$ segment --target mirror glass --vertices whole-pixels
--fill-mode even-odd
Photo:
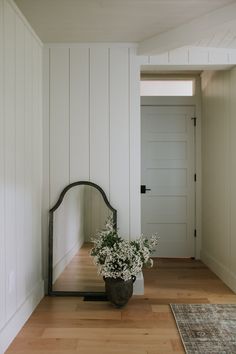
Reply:
[[[75,292],[103,292],[105,291],[103,278],[97,274],[97,267],[93,264],[93,259],[90,255],[90,251],[93,245],[92,238],[96,236],[97,231],[104,228],[106,220],[114,212],[106,204],[100,191],[94,187],[89,185],[76,185],[67,191],[60,205],[53,213],[53,237],[52,270],[52,291]]]

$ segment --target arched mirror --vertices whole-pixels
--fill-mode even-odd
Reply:
[[[117,212],[110,204],[103,190],[97,185],[91,182],[85,181],[80,181],[68,185],[62,192],[56,204],[49,212],[49,284],[48,291],[49,295],[57,295],[76,296],[93,294],[97,295],[105,293],[104,281],[97,273],[97,269],[90,254],[90,251],[93,245],[92,240],[98,230],[102,230],[108,217],[112,217],[115,230],[117,222]]]

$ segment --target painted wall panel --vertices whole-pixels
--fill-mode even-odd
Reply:
[[[42,190],[42,145],[38,143],[42,141],[42,120],[38,118],[42,116],[42,66],[42,49],[40,49],[37,42],[34,38],[32,44],[33,53],[32,57],[33,61],[33,75],[32,73],[33,81],[33,97],[32,101],[33,107],[33,127],[32,131],[33,143],[32,149],[33,153],[32,172],[33,192],[32,190],[33,196],[33,224],[35,236],[33,239],[32,248],[32,254],[36,256],[34,256],[35,267],[33,269],[33,279],[34,283],[42,277],[42,250],[41,252],[42,244],[41,220],[38,216],[39,210],[41,211]],[[36,185],[39,188],[35,188]]]
[[[140,163],[139,159],[140,139],[139,84],[139,67],[135,48],[130,48],[126,45],[88,44],[47,44],[44,51],[44,155],[44,183],[46,190],[43,200],[44,230],[45,248],[47,244],[47,212],[55,200],[55,195],[61,191],[65,184],[80,179],[87,179],[100,185],[105,191],[110,202],[118,211],[118,226],[123,237],[138,237],[140,233]],[[48,183],[49,179],[51,199],[48,203]],[[57,152],[55,148],[62,139],[62,144]],[[58,87],[65,79],[63,89]],[[70,79],[69,88],[67,81],[68,71]],[[59,114],[54,114],[57,109]],[[69,112],[66,117],[65,112]]]
[[[109,181],[110,166],[109,165],[110,144],[109,133],[109,48],[98,48],[90,48],[90,179],[91,181],[100,185],[108,196],[110,192]]]
[[[32,240],[33,224],[32,219],[33,215],[32,194],[33,186],[32,175],[32,171],[33,155],[32,148],[33,138],[32,134],[33,124],[32,120],[33,110],[32,100],[33,98],[32,91],[33,87],[32,82],[32,48],[31,36],[26,30],[25,35],[25,161],[24,165],[25,171],[25,219],[26,237],[27,247],[30,252],[25,253],[25,271],[30,268],[33,261],[32,248]],[[25,279],[25,287],[26,295],[30,290],[33,282],[31,270]]]
[[[203,141],[203,192],[202,196],[203,200],[202,219],[203,234],[202,241],[202,260],[211,268],[235,291],[236,287],[235,246],[235,225],[234,220],[236,200],[235,190],[234,186],[235,182],[235,166],[234,147],[236,138],[235,123],[235,100],[234,93],[236,89],[235,70],[230,71],[212,72],[205,72],[202,76],[203,110],[203,125],[202,129]]]
[[[70,182],[69,157],[69,48],[53,48],[50,52],[50,179],[50,206],[52,207],[56,202],[62,189]]]
[[[48,278],[48,228],[50,201],[50,151],[50,101],[50,88],[49,81],[50,59],[50,49],[48,48],[43,50],[43,74],[42,78],[43,82],[43,94],[42,98],[43,104],[43,128],[42,126],[43,134],[43,159],[42,157],[43,162],[42,164],[43,170],[42,183],[43,187],[42,196],[42,246],[43,250],[42,254],[43,262],[43,278],[46,279]],[[45,283],[45,290],[47,287],[47,280]]]
[[[5,157],[5,148],[4,144],[5,136],[4,134],[5,130],[4,124],[5,124],[4,116],[3,103],[4,99],[3,95],[4,91],[3,78],[4,78],[3,55],[3,45],[4,41],[3,30],[3,3],[4,2],[0,1],[0,276],[1,280],[0,293],[0,330],[5,322],[5,275],[5,213],[5,177],[4,173]]]
[[[110,197],[115,203],[115,207],[119,209],[118,218],[118,222],[120,226],[120,233],[125,237],[129,238],[129,214],[130,210],[129,199],[129,162],[130,158],[128,153],[129,149],[130,124],[129,109],[129,48],[111,48],[110,51],[110,131]]]
[[[37,226],[38,234],[37,238],[38,246],[38,259],[39,263],[38,274],[38,279],[44,279],[43,274],[43,253],[42,244],[43,246],[42,237],[42,195],[43,185],[42,181],[43,175],[43,150],[42,146],[43,138],[43,99],[42,95],[43,77],[43,53],[41,45],[36,42],[37,49],[36,72],[38,73],[37,86],[36,100],[38,109],[37,108],[37,113],[35,117],[35,121],[38,127],[37,131],[35,135],[37,150],[38,161],[37,168],[38,166],[37,181],[37,201],[38,205],[37,210],[41,210],[40,217],[37,217]]]
[[[153,56],[139,56],[141,66],[142,65],[147,65],[148,63],[152,65],[161,65],[165,66],[178,65],[204,65],[202,66],[215,65],[224,66],[230,64],[232,65],[236,63],[236,49],[228,48],[214,48],[210,46],[186,46],[179,48],[163,53]]]
[[[224,233],[229,236],[228,223],[227,216],[228,212],[227,207],[227,202],[229,199],[229,194],[227,193],[228,177],[228,134],[229,114],[227,114],[227,98],[225,90],[225,83],[226,73],[215,73],[212,77],[212,86],[210,92],[205,90],[207,99],[204,96],[204,101],[208,108],[208,112],[204,121],[207,126],[206,135],[203,127],[205,157],[208,161],[209,165],[207,165],[203,157],[204,169],[203,188],[204,192],[203,194],[204,202],[208,202],[208,206],[203,209],[203,226],[205,230],[203,241],[203,246],[207,246],[208,251],[220,262],[229,266],[228,262],[229,258],[227,253],[229,238],[220,236]],[[207,228],[209,236],[206,238],[206,224],[211,223]],[[208,103],[208,98],[211,98],[211,103]],[[214,220],[217,214],[217,221]],[[217,175],[217,180],[213,177]],[[210,182],[214,179],[214,183]],[[212,241],[217,239],[217,242]]]
[[[230,93],[230,138],[229,136],[230,142],[230,171],[229,169],[230,177],[230,197],[231,195],[230,204],[230,240],[229,245],[230,263],[230,267],[231,268],[236,280],[236,257],[235,253],[236,247],[236,220],[235,216],[236,210],[236,161],[235,157],[236,145],[236,118],[235,114],[236,108],[236,71],[235,69],[231,71],[230,78],[230,87],[229,85]]]
[[[71,48],[70,51],[70,183],[81,180],[89,180],[90,172],[90,139],[89,141],[90,132],[89,111],[90,113],[89,100],[89,59],[90,53],[89,48]]]
[[[190,47],[189,50],[189,63],[193,65],[199,65],[203,63],[208,63],[209,61],[209,49],[207,48],[197,47]]]
[[[141,182],[140,178],[141,172],[140,160],[141,152],[140,150],[141,146],[141,140],[140,107],[140,93],[139,89],[140,73],[140,69],[138,63],[137,64],[136,52],[134,48],[131,48],[130,51],[129,73],[130,87],[130,132],[130,146],[129,150],[130,158],[130,193],[129,191],[130,199],[130,238],[133,239],[137,238],[141,233],[141,201],[140,188]]]
[[[4,352],[11,341],[32,312],[42,296],[43,285],[41,271],[41,192],[42,168],[40,163],[42,146],[40,128],[42,121],[41,106],[41,58],[42,48],[39,41],[12,0],[0,0],[0,277],[1,281],[0,292],[0,353]]]
[[[169,51],[169,56],[168,60],[169,64],[173,64],[176,65],[181,64],[183,65],[188,64],[188,59],[189,61],[188,54],[188,48],[186,47],[181,47],[183,48],[179,48]]]
[[[222,49],[215,48],[209,52],[209,63],[212,64],[218,64],[223,62],[228,63],[229,60],[228,55],[229,57],[229,53],[228,53]]]
[[[23,206],[25,205],[25,171],[24,166],[25,144],[25,27],[21,20],[16,16],[16,183],[18,187],[16,190],[16,231],[17,253],[17,305],[22,304],[25,298],[25,272],[23,259],[25,259],[26,253],[24,242],[23,242],[25,230],[25,210]]]
[[[5,119],[5,180],[6,184],[5,189],[5,221],[6,247],[6,306],[7,320],[11,317],[16,310],[16,249],[14,246],[16,242],[15,232],[16,228],[15,219],[16,215],[15,204],[15,190],[16,186],[15,181],[15,109],[14,105],[15,99],[15,21],[15,13],[11,6],[7,3],[5,3],[4,15],[5,15],[4,23],[5,45],[5,93],[4,114],[7,119]]]

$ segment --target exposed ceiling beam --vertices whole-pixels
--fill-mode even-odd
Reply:
[[[190,45],[203,38],[207,35],[215,32],[228,25],[236,24],[236,2],[233,2],[232,4],[225,6],[194,20],[190,22],[163,33],[154,36],[139,43],[138,50],[138,54],[143,55],[159,54],[167,51],[185,46]]]

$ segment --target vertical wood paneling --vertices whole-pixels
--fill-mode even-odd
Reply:
[[[51,45],[45,48],[45,61],[44,74],[45,78],[44,93],[44,185],[46,186],[50,177],[50,207],[55,202],[59,194],[67,183],[82,179],[89,179],[102,187],[110,200],[111,204],[118,210],[118,221],[121,234],[125,237],[137,238],[141,233],[140,220],[140,124],[139,99],[139,67],[135,49],[116,45],[78,45],[73,46]],[[48,190],[47,186],[43,203],[44,203],[44,234],[47,234],[47,212],[49,207],[47,199]]]
[[[141,145],[140,138],[140,95],[139,90],[140,70],[139,66],[137,62],[136,51],[134,48],[130,48],[129,80],[130,80],[129,89],[130,94],[129,98],[130,102],[130,145],[129,149],[130,157],[130,195],[129,193],[130,201],[130,238],[134,239],[140,236],[141,232],[141,213],[140,206],[141,208],[140,193],[140,175],[141,171],[140,162],[140,158],[141,154],[140,149]]]
[[[234,150],[236,138],[235,123],[235,95],[236,81],[235,70],[230,71],[205,72],[202,76],[203,114],[203,190],[202,197],[203,201],[202,210],[202,258],[207,265],[216,272],[221,279],[235,291],[236,287],[235,275],[236,273],[235,250],[235,208],[236,204],[235,181],[235,155]]]
[[[179,48],[169,51],[168,56],[168,63],[174,65],[182,64],[183,65],[187,65],[188,63],[189,58],[188,57],[188,47],[182,47],[184,48]]]
[[[16,310],[16,245],[15,231],[16,227],[15,222],[15,144],[15,15],[13,10],[7,2],[5,4],[5,18],[4,22],[5,46],[5,112],[5,150],[6,154],[5,159],[5,179],[6,183],[5,196],[5,235],[7,235],[6,240],[6,290],[6,306],[7,320],[11,317]]]
[[[49,84],[50,72],[49,74],[50,66],[50,48],[44,48],[43,53],[43,98],[42,96],[43,104],[43,174],[42,183],[43,187],[42,196],[42,233],[43,241],[42,239],[43,255],[43,275],[46,280],[48,276],[48,253],[47,255],[48,247],[48,213],[50,206],[50,173],[49,175],[50,167],[50,128],[50,95],[49,90],[50,86]]]
[[[32,186],[37,185],[37,164],[41,165],[40,164],[40,160],[37,155],[37,145],[35,141],[37,134],[36,129],[37,131],[37,125],[36,121],[37,111],[36,97],[37,87],[37,72],[35,71],[36,67],[36,52],[35,41],[32,37],[31,43],[32,63],[32,114],[31,118],[32,120],[32,132],[31,130],[32,138],[32,153],[33,157],[32,162]],[[33,187],[32,192],[32,223],[33,227],[37,228],[37,191]],[[38,256],[36,252],[37,246],[37,241],[38,231],[36,228],[35,233],[35,237],[32,238],[32,242],[31,249],[32,254],[35,254],[34,262],[39,266],[38,261]],[[35,283],[37,280],[37,267],[32,268],[32,283]],[[37,133],[40,134],[40,131]]]
[[[21,305],[25,298],[25,280],[24,263],[21,259],[25,259],[25,246],[23,241],[25,236],[25,217],[24,213],[25,183],[24,157],[25,151],[24,147],[25,141],[25,81],[24,83],[25,75],[24,65],[25,63],[25,29],[24,25],[20,19],[16,16],[16,183],[17,187],[16,192],[16,225],[17,261],[17,305]]]
[[[236,239],[235,235],[236,229],[236,220],[235,216],[236,206],[236,183],[235,185],[236,177],[236,161],[235,157],[236,145],[236,117],[235,113],[236,109],[236,69],[232,69],[230,77],[230,188],[231,186],[230,193],[231,198],[230,201],[230,267],[233,274],[236,274],[236,259],[235,255],[236,245]]]
[[[60,193],[64,187],[68,184],[70,179],[69,174],[69,129],[69,48],[51,48],[50,63],[50,205],[53,206],[58,198]]]
[[[70,183],[81,180],[89,180],[89,151],[90,147],[89,134],[89,48],[71,48],[70,51]]]
[[[25,281],[25,295],[30,291],[33,281],[32,275],[32,271],[28,271],[32,265],[32,263],[34,260],[34,255],[32,254],[33,230],[33,223],[32,219],[33,215],[32,194],[33,187],[32,174],[33,154],[32,150],[33,136],[32,137],[33,122],[32,118],[33,112],[33,107],[32,103],[33,95],[32,91],[33,87],[32,82],[32,73],[33,69],[32,64],[32,42],[30,33],[27,31],[25,31],[25,154],[25,220],[25,234],[28,252],[26,252],[25,257],[25,274],[27,274]]]
[[[41,280],[43,277],[42,269],[43,271],[42,259],[43,261],[42,252],[42,192],[43,183],[42,185],[43,167],[42,145],[43,137],[43,128],[42,115],[43,111],[42,88],[43,73],[42,70],[42,47],[35,41],[37,50],[36,59],[35,72],[37,73],[36,77],[37,87],[35,101],[36,101],[37,109],[35,119],[35,126],[36,124],[35,133],[35,141],[37,152],[37,157],[38,163],[36,163],[37,167],[37,177],[34,182],[36,183],[34,187],[37,191],[37,222],[36,226],[37,230],[36,236],[37,242],[37,260],[38,258],[37,270],[38,280]]]
[[[0,292],[0,330],[5,322],[5,293],[6,289],[5,284],[5,228],[4,230],[5,222],[5,180],[4,176],[5,166],[5,157],[4,134],[5,130],[4,123],[4,111],[3,107],[4,101],[3,97],[4,89],[4,72],[3,59],[4,61],[3,52],[4,39],[3,34],[3,3],[4,2],[0,1],[0,277],[1,281]]]
[[[32,70],[33,68],[32,76],[33,80],[32,85],[32,90],[33,96],[32,101],[33,109],[32,122],[33,120],[32,137],[33,137],[32,142],[33,159],[32,164],[32,177],[33,187],[32,196],[33,214],[34,236],[32,246],[32,252],[35,256],[34,258],[35,266],[33,269],[32,274],[33,282],[37,283],[38,279],[40,279],[41,273],[41,261],[42,263],[41,254],[41,218],[38,214],[38,210],[41,210],[41,189],[34,187],[37,186],[41,186],[42,171],[41,150],[41,145],[38,144],[38,140],[42,141],[42,131],[41,120],[37,119],[40,115],[41,95],[40,89],[41,85],[41,77],[40,54],[37,43],[34,38],[32,41],[32,51],[33,49],[32,58]]]
[[[0,353],[4,352],[10,342],[33,310],[42,294],[41,265],[41,181],[42,168],[40,163],[42,146],[40,128],[42,116],[39,108],[41,104],[41,46],[26,21],[20,13],[13,1],[9,0],[0,0]]]
[[[109,72],[109,53],[108,48],[98,47],[90,48],[90,180],[101,186],[109,197],[109,175],[110,171],[109,162],[109,101],[109,80],[108,76]]]
[[[129,154],[127,153],[129,150],[129,137],[130,133],[129,128],[129,48],[111,48],[110,51],[110,199],[111,201],[119,211],[118,216],[118,225],[120,232],[124,237],[129,238],[129,214],[130,210],[129,201]]]

